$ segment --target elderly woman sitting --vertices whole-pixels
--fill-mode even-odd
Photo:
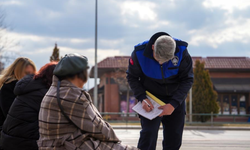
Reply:
[[[96,108],[93,104],[89,94],[82,89],[83,85],[86,83],[88,75],[87,71],[88,67],[88,62],[86,57],[76,54],[70,54],[63,57],[54,70],[53,82],[49,90],[42,101],[39,117],[39,126],[40,138],[38,141],[39,150],[111,150],[138,150],[134,147],[121,145],[120,142],[111,126],[106,122],[103,119]]]

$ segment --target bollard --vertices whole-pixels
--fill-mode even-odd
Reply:
[[[126,127],[127,129],[128,121],[128,112],[126,112]]]
[[[211,112],[211,126],[213,126],[213,112]]]

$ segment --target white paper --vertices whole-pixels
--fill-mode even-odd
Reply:
[[[145,111],[142,107],[142,103],[140,102],[137,103],[132,109],[139,114],[150,120],[154,119],[155,118],[161,114],[163,110],[162,109],[158,109],[159,106],[160,108],[160,105],[149,97],[148,95],[147,97],[151,102],[154,107],[154,109],[152,111],[148,112]]]

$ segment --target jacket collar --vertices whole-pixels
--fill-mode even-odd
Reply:
[[[81,90],[83,89],[79,88],[70,82],[71,81],[65,80],[61,80],[61,86],[59,87],[71,87],[76,88],[80,90]],[[52,79],[53,83],[52,81],[52,86],[56,86],[57,87],[58,80],[59,80],[57,76],[53,75],[53,81]]]
[[[153,53],[152,46],[155,42],[157,38],[163,35],[171,36],[167,33],[163,32],[159,32],[157,33],[156,33],[152,36],[148,42],[144,51],[143,55],[149,58],[154,59],[153,57]],[[176,43],[176,47],[175,54],[179,52],[179,49]]]

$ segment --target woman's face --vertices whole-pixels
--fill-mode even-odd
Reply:
[[[24,72],[23,77],[29,74],[34,74],[35,72],[34,68],[30,65],[29,65],[25,68]]]

